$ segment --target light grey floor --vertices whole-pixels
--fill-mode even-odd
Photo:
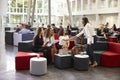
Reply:
[[[67,69],[63,69],[63,70],[55,68],[53,65],[49,65],[48,68],[48,73],[46,75],[40,76],[34,76],[29,73],[29,70],[25,70],[17,71],[15,69],[15,63],[14,59],[15,55],[17,52],[17,47],[9,46],[7,44],[6,49],[2,48],[0,50],[1,50],[0,57],[0,80],[120,80],[120,67],[118,68],[109,68],[103,67],[89,68],[89,71],[79,71],[72,69],[74,68]]]

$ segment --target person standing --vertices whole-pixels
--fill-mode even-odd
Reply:
[[[98,64],[95,59],[95,55],[94,55],[92,46],[94,42],[94,37],[92,37],[96,35],[95,34],[94,29],[89,22],[88,18],[87,17],[83,17],[82,19],[82,23],[84,27],[81,31],[82,32],[80,32],[75,36],[71,37],[69,40],[77,39],[80,35],[84,34],[87,39],[86,49],[88,56],[89,54],[89,59],[90,59],[89,63],[92,67],[96,67]]]

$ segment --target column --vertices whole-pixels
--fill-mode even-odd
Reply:
[[[36,4],[36,0],[34,0],[33,3],[32,15],[31,20],[32,18],[31,23],[32,28],[33,26],[34,18],[35,8]]]
[[[25,12],[24,11],[24,0],[22,0],[22,5],[23,3],[22,10],[23,15],[21,16],[23,16],[22,21],[23,22],[25,22],[24,17]]]
[[[75,12],[79,12],[77,10],[77,0],[75,0],[75,5],[76,3],[75,8]]]
[[[17,5],[18,1],[16,0],[16,13],[18,10],[18,3]],[[20,12],[20,11],[19,10],[19,12]]]
[[[110,7],[109,6],[109,0],[106,0],[106,8]]]
[[[37,13],[38,7],[37,1],[39,0],[36,0],[36,7],[35,11],[36,19],[37,21],[38,15]]]
[[[28,0],[28,4],[27,15],[27,23],[30,22],[30,18],[31,10],[32,0]]]
[[[48,0],[48,14],[49,20],[49,24],[51,24],[51,0]]]
[[[5,53],[5,31],[4,31],[4,27],[6,27],[3,25],[3,23],[5,20],[4,20],[6,18],[6,15],[7,15],[7,8],[8,6],[7,6],[8,0],[2,0],[0,1],[0,60],[2,58],[5,60],[5,56],[4,56],[5,54],[4,53]],[[4,54],[4,55],[3,54]]]
[[[71,10],[71,6],[69,0],[67,0],[67,4],[69,16],[69,19],[72,26],[74,26],[73,23],[72,14]]]
[[[83,0],[81,0],[81,11],[83,11]]]
[[[100,2],[97,0],[96,1],[96,6],[95,6],[97,10],[99,6],[98,4]]]
[[[90,10],[90,0],[88,0],[88,3],[87,10]]]

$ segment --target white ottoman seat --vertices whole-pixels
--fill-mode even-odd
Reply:
[[[34,75],[42,75],[47,73],[47,59],[42,57],[37,58],[39,57],[37,57],[33,57],[35,58],[31,58],[30,61],[30,73]]]

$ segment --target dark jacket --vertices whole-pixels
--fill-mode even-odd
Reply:
[[[40,50],[41,47],[42,49],[43,41],[43,37],[41,36],[40,38],[37,34],[37,36],[35,36],[33,43],[33,51],[35,52],[39,52]]]

